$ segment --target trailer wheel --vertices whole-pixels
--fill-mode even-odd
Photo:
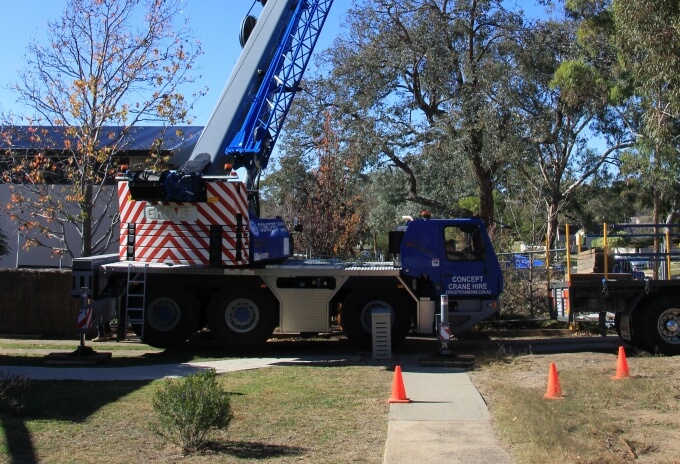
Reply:
[[[620,311],[615,313],[614,322],[614,327],[617,334],[619,338],[622,338],[621,333],[621,326],[620,328],[621,323],[620,318],[621,320],[621,315]]]
[[[641,350],[649,351],[651,350],[651,346],[646,335],[645,322],[645,317],[647,313],[643,308],[635,308],[630,315],[630,344],[635,347]]]
[[[271,336],[276,325],[277,302],[274,298],[263,292],[243,292],[239,293],[223,291],[218,291],[211,299],[208,306],[208,325],[215,339],[224,342],[230,347],[237,349],[252,349],[263,345]]]
[[[396,292],[355,290],[346,297],[342,306],[341,320],[342,328],[345,334],[355,346],[362,349],[371,348],[372,336],[372,310],[380,308],[386,308],[390,310],[391,320],[391,343],[395,347],[402,343],[409,331],[411,323],[411,317],[407,300]]]
[[[190,290],[167,290],[159,294],[154,291],[150,292],[148,303],[145,310],[145,322],[142,342],[158,348],[166,348],[175,347],[183,344],[196,329],[198,318],[198,311],[199,301]]]
[[[652,301],[647,307],[644,319],[644,331],[645,337],[651,349],[670,356],[680,354],[680,304],[678,297],[665,296]]]

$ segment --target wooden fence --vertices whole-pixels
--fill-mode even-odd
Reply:
[[[76,327],[79,299],[71,297],[71,270],[41,269],[0,269],[0,336],[35,336],[43,338],[64,339],[77,339]]]

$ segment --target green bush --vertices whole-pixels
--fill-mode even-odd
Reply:
[[[25,393],[31,382],[29,378],[23,375],[12,375],[6,376],[0,371],[0,407],[7,410],[14,416],[18,415],[21,410],[25,407]]]
[[[157,416],[156,420],[152,425],[153,431],[163,438],[182,448],[184,452],[190,453],[205,447],[212,432],[227,428],[233,416],[231,411],[230,398],[217,382],[215,371],[212,369],[179,379],[166,379],[163,385],[156,392],[153,401],[153,406]]]

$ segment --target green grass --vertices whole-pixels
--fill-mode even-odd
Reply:
[[[337,463],[342,462],[381,462],[387,429],[389,406],[387,402],[393,373],[382,366],[288,366],[237,372],[219,376],[219,380],[224,389],[232,395],[233,420],[228,430],[217,435],[204,454],[181,457],[179,449],[165,443],[151,432],[149,424],[153,414],[151,399],[160,382],[34,382],[27,395],[28,404],[19,417],[0,416],[0,462],[30,462],[63,463],[95,462],[100,456],[120,462],[168,462],[178,460],[190,463],[224,462],[231,463],[265,460],[274,463],[301,462]]]
[[[80,343],[77,339],[70,342],[65,341],[62,343],[41,343],[38,341],[27,343],[6,342],[0,343],[0,351],[5,350],[42,350],[67,351],[76,349]],[[164,350],[137,343],[116,343],[116,341],[99,343],[93,343],[88,340],[85,345],[97,349],[102,349],[108,351],[114,350],[117,351],[133,351],[142,350],[150,352],[160,352]]]
[[[93,343],[88,340],[85,345],[99,353],[111,353],[111,357],[98,363],[98,367],[117,367],[138,366],[158,364],[205,361],[219,359],[227,359],[234,357],[234,353],[217,346],[200,346],[196,347],[188,346],[178,349],[171,349],[165,350],[151,347],[142,343],[116,342]],[[0,365],[43,366],[47,365],[46,355],[52,353],[72,353],[79,348],[79,341],[59,343],[40,343],[40,341],[14,342],[3,339],[0,343]],[[74,365],[80,365],[81,358],[73,356]],[[62,363],[68,365],[68,359]]]

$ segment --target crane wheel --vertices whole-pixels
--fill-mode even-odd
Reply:
[[[262,346],[271,336],[276,325],[277,318],[278,304],[272,296],[261,291],[248,290],[244,291],[220,290],[215,293],[208,304],[208,325],[214,339],[223,342],[231,348],[239,350],[256,348]]]
[[[341,322],[344,333],[356,347],[363,349],[371,348],[372,338],[372,310],[380,308],[389,309],[391,322],[391,338],[392,346],[397,346],[403,342],[410,328],[411,318],[407,297],[395,291],[353,290],[345,299],[342,306]]]
[[[198,319],[200,303],[189,289],[171,289],[160,291],[151,291],[147,300],[148,302],[145,309],[145,321],[142,339],[144,343],[160,348],[169,348],[179,346],[185,342],[196,329]]]
[[[644,334],[647,342],[651,350],[669,356],[676,355],[680,355],[680,298],[677,296],[664,296],[651,301],[647,306],[644,315],[643,324]]]

